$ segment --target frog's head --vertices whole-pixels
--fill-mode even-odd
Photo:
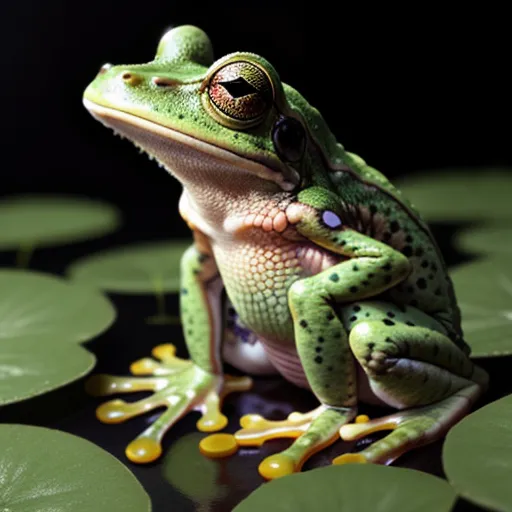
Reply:
[[[251,53],[233,53],[214,62],[211,44],[204,31],[192,26],[180,26],[169,31],[161,38],[154,61],[140,65],[105,65],[84,93],[84,104],[94,117],[129,139],[165,167],[185,185],[214,180],[247,187],[249,178],[256,178],[273,189],[291,190],[303,184],[319,165],[326,140],[331,144],[336,144],[321,117],[296,91],[282,83],[273,67],[263,58]],[[322,139],[323,149],[315,142]]]

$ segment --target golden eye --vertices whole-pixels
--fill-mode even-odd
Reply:
[[[210,78],[207,93],[210,113],[221,123],[231,128],[240,129],[251,127],[261,122],[272,106],[273,100],[273,88],[269,76],[259,67],[247,61],[235,61],[227,64],[216,71]]]

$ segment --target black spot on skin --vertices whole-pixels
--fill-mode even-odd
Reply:
[[[352,268],[354,272],[355,271],[358,271],[359,269],[359,268],[355,263]]]
[[[359,251],[358,250],[359,248],[357,246],[353,246],[350,250],[353,252]]]
[[[187,332],[188,335],[191,336],[193,335],[193,330],[191,329],[190,328]]]
[[[415,299],[414,299],[410,301],[410,305],[414,307],[417,307],[418,305],[418,301]]]
[[[315,348],[315,350],[318,354],[319,353],[322,351],[322,347],[319,346]]]
[[[307,328],[308,324],[306,320],[301,320],[300,322],[300,326],[304,328]]]
[[[407,245],[402,249],[402,253],[407,257],[408,257],[412,256],[413,252],[413,250],[411,246]]]
[[[416,325],[412,322],[408,321],[407,320],[406,325],[410,326],[414,326]]]
[[[371,342],[372,343],[368,343],[367,346],[370,351],[374,349],[375,345],[375,343]]]
[[[412,243],[413,241],[413,237],[410,235],[408,235],[405,240],[408,243]]]
[[[386,337],[385,340],[386,342],[390,343],[394,343],[394,342],[390,337]]]
[[[339,281],[339,277],[338,274],[334,273],[330,275],[329,278],[332,282],[337,282]]]
[[[374,276],[374,274],[372,273],[370,273],[366,276],[369,278],[373,278]]]
[[[389,276],[389,275],[385,277],[383,282],[385,283],[383,284],[390,284],[392,281],[392,276]]]
[[[355,312],[359,312],[361,309],[362,308],[358,305],[357,305],[353,307],[353,311]]]
[[[200,270],[198,269],[194,269],[193,272],[194,275],[198,275],[200,274]]]
[[[236,139],[240,138],[239,137],[238,133],[236,133],[232,136]]]
[[[354,316],[351,316],[349,320],[350,322],[354,322],[357,321],[357,316],[353,315]]]
[[[427,260],[423,260],[421,264],[422,269],[423,268],[427,268],[429,266],[429,262]]]
[[[183,120],[185,116],[183,114],[179,114],[178,117],[178,119],[182,120],[182,118]]]
[[[441,289],[439,288],[437,288],[434,293],[434,295],[439,296],[441,295]]]
[[[365,315],[365,317],[368,317],[366,318],[370,317],[370,313],[367,312]]]
[[[375,205],[374,206],[373,204],[369,206],[370,213],[373,215],[377,213],[378,209]]]
[[[391,312],[387,312],[387,316],[390,318],[394,318],[395,316],[395,314],[394,313],[390,311]]]
[[[381,267],[383,270],[387,271],[391,271],[392,269],[392,267],[390,263],[387,263]]]
[[[386,319],[383,320],[383,323],[388,326],[392,326],[395,325],[395,322],[392,321],[386,318]]]
[[[364,280],[363,282],[362,280],[362,283],[364,286],[368,286],[370,284],[369,281]]]
[[[335,317],[335,316],[332,312],[328,312],[326,316],[326,319],[329,321],[333,320]]]
[[[387,232],[383,233],[382,239],[384,242],[388,242],[391,239],[392,235],[390,232]]]
[[[323,337],[322,338],[321,336],[317,338],[317,340],[319,343],[323,343],[325,341]]]
[[[340,246],[344,246],[346,245],[346,241],[342,239],[341,240],[339,237],[338,242]]]
[[[396,221],[392,221],[389,226],[392,233],[395,233],[399,231],[400,230],[400,226],[398,222]]]
[[[417,257],[421,257],[424,253],[424,251],[421,247],[416,249],[415,254]]]
[[[333,371],[333,367],[332,366],[328,366],[327,369],[329,371]]]
[[[419,289],[425,289],[427,287],[427,283],[425,279],[423,278],[419,278],[416,283]]]
[[[181,290],[181,294],[183,295],[187,295],[188,294],[188,290],[186,288],[182,288]]]
[[[209,255],[204,253],[200,253],[198,257],[198,262],[202,264],[203,263],[209,259]]]
[[[352,286],[351,288],[350,286],[350,292],[353,293],[357,293],[358,289],[356,286]]]
[[[323,362],[323,358],[320,356],[316,356],[314,360],[317,364],[321,364]]]

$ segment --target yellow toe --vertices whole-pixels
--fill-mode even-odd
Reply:
[[[294,473],[296,468],[293,459],[283,454],[275,454],[264,459],[260,464],[258,469],[261,476],[268,480],[272,480],[281,477]]]
[[[126,449],[125,453],[129,460],[135,463],[139,463],[143,464],[152,462],[159,458],[162,453],[162,449],[160,443],[150,438],[146,438],[142,437],[134,440]]]
[[[202,454],[210,458],[217,458],[229,456],[235,453],[238,449],[238,445],[235,438],[232,434],[223,433],[219,434],[213,434],[202,439],[199,444],[199,448]]]
[[[338,465],[358,463],[359,464],[368,462],[366,458],[363,454],[357,453],[346,453],[335,458],[332,462],[334,465]]]

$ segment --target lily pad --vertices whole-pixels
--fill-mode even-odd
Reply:
[[[106,291],[129,294],[154,294],[157,302],[157,311],[155,315],[147,319],[148,323],[157,324],[180,324],[180,319],[175,316],[167,315],[165,311],[165,293],[177,292],[180,287],[180,263],[182,255],[191,244],[192,240],[177,240],[173,241],[164,241],[132,245],[101,252],[81,259],[71,265],[67,272],[75,281],[82,281]]]
[[[487,405],[467,416],[450,430],[446,438],[443,448],[443,466],[448,479],[457,492],[463,497],[488,509],[501,512],[508,512],[512,511],[512,446],[512,394]]]
[[[39,337],[35,338],[18,338],[0,341],[0,405],[5,405],[17,402],[40,395],[68,384],[86,375],[94,366],[96,360],[95,356],[79,345],[71,344],[56,338]]]
[[[463,265],[455,269],[451,273],[459,306],[461,311],[464,336],[472,350],[472,357],[496,357],[512,354],[512,272],[509,259],[501,256]]]
[[[396,185],[416,208],[427,221],[434,221],[493,220],[501,220],[505,218],[512,218],[512,210],[510,206],[510,198],[512,194],[512,172],[508,169],[490,168],[470,169],[443,169],[415,174],[405,178],[395,180]]]
[[[220,483],[220,466],[221,462],[204,457],[198,449],[199,443],[205,436],[201,433],[196,432],[184,436],[172,444],[163,462],[163,471],[165,479],[181,492],[196,503],[200,504],[207,501],[218,500],[229,493],[228,487]]]
[[[64,432],[40,427],[12,424],[0,425],[0,500],[1,510],[12,512],[107,512],[115,511],[132,512],[149,512],[151,508],[150,499],[134,475],[114,457],[89,441]]]
[[[81,284],[73,283],[61,278],[33,271],[15,270],[0,270],[0,354],[3,354],[2,342],[19,338],[33,338],[46,337],[71,342],[84,342],[96,336],[109,327],[116,317],[116,312],[110,301],[98,291]]]
[[[456,244],[460,247],[466,250],[481,254],[494,255],[512,255],[512,229],[504,227],[493,226],[489,226],[483,229],[469,229],[461,233],[456,240]]]
[[[369,511],[392,512],[399,510],[403,512],[450,512],[456,500],[456,493],[447,482],[437,477],[419,471],[396,467],[366,464],[324,467],[276,479],[266,483],[257,489],[236,507],[232,512],[253,512],[267,510],[274,512],[308,512],[312,510],[321,510],[325,512],[365,512]]]
[[[180,284],[180,261],[184,251],[192,244],[190,240],[177,240],[130,245],[100,252],[83,258],[72,264],[68,270],[68,274],[75,280],[86,282],[106,291],[131,294],[150,294],[160,290],[164,292],[175,292],[179,290]]]
[[[80,197],[26,195],[3,198],[0,202],[0,250],[17,249],[21,247],[34,247],[48,246],[84,240],[105,235],[118,227],[121,221],[121,217],[117,209],[109,204]]]

